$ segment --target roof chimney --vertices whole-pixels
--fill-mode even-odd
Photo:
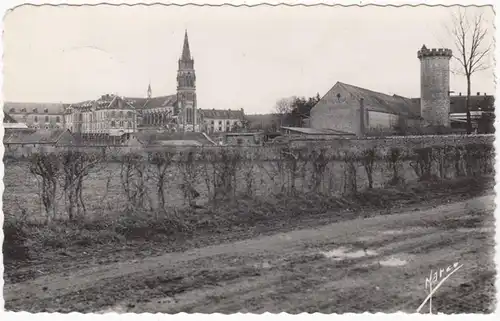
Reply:
[[[462,94],[463,93],[459,92],[459,96],[462,96]]]
[[[485,96],[488,94],[484,93],[484,97]]]
[[[480,96],[480,92],[477,92],[477,96]]]

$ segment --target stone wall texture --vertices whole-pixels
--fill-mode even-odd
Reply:
[[[449,127],[450,95],[449,96],[450,84],[450,70],[449,63],[450,57],[446,56],[425,56],[420,58],[421,62],[421,115],[424,120],[425,125],[442,126]]]

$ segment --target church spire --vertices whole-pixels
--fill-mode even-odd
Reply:
[[[151,83],[149,81],[147,92],[147,98],[150,99],[151,99],[152,95]]]
[[[187,30],[186,28],[185,33],[184,42],[182,55],[181,59],[184,61],[191,60],[191,56],[190,51],[188,37]]]

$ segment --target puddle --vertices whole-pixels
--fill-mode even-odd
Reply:
[[[465,233],[479,232],[480,233],[491,233],[495,231],[494,227],[485,227],[481,228],[461,228],[457,229],[457,231]]]
[[[368,256],[373,256],[378,254],[374,251],[370,250],[360,250],[352,251],[352,250],[345,247],[341,247],[339,248],[324,252],[321,252],[324,256],[328,258],[332,258],[335,260],[351,259],[360,258]]]
[[[268,269],[272,268],[272,265],[268,262],[263,262],[261,263],[257,263],[253,264],[253,267],[259,269]]]
[[[411,227],[409,228],[402,229],[388,230],[382,231],[381,234],[390,235],[396,235],[413,234],[425,232],[428,232],[432,229],[428,228],[415,227]]]
[[[382,261],[379,261],[380,265],[384,266],[395,267],[403,266],[407,264],[408,262],[405,260],[393,257]]]
[[[117,305],[116,306],[110,307],[109,307],[106,309],[96,312],[98,314],[114,313],[123,314],[121,313],[126,313],[127,311],[124,307]]]
[[[382,231],[381,234],[390,235],[398,235],[405,234],[406,232],[402,230],[385,230],[387,231]]]

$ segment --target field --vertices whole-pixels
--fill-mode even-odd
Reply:
[[[224,156],[223,160],[171,162],[165,172],[164,205],[159,202],[157,165],[136,157],[120,162],[97,162],[83,182],[84,211],[71,218],[67,214],[67,195],[60,185],[53,208],[40,201],[42,178],[30,173],[30,162],[8,162],[5,167],[4,226],[5,291],[6,309],[36,312],[89,312],[113,310],[135,312],[291,312],[393,312],[399,310],[414,312],[425,296],[424,281],[430,271],[460,261],[464,266],[433,299],[435,312],[491,312],[494,307],[493,223],[493,161],[491,156],[469,158],[466,147],[460,157],[439,157],[442,151],[431,150],[433,156],[429,158],[421,151],[389,154],[383,157],[355,157],[322,161],[318,154],[314,157],[260,161]],[[186,184],[201,194],[196,198],[186,194]],[[62,171],[58,182],[64,182]]]

